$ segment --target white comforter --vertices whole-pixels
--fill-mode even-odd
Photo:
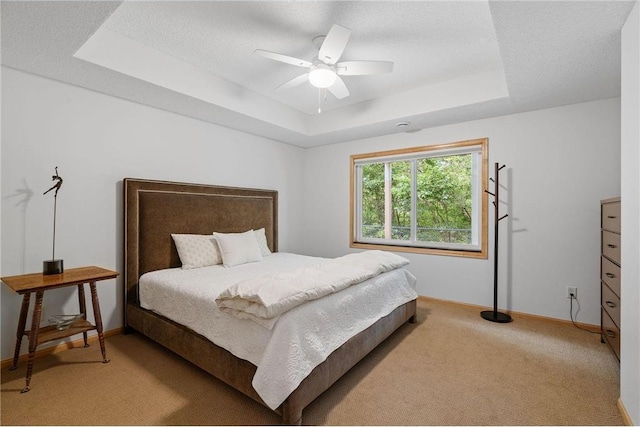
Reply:
[[[249,320],[243,320],[222,312],[216,307],[215,300],[226,288],[257,275],[274,274],[291,269],[306,267],[321,263],[326,259],[283,253],[276,253],[258,262],[227,268],[216,266],[188,270],[170,269],[147,273],[140,278],[140,298],[142,307],[152,310],[188,327],[240,358],[247,360],[257,366],[252,385],[267,405],[275,410],[310,372],[350,338],[390,313],[397,307],[416,298],[415,277],[402,268],[383,273],[359,284],[296,307],[283,314],[271,330]]]
[[[390,252],[372,250],[347,255],[333,259],[328,259],[321,263],[275,274],[269,274],[242,281],[228,288],[217,297],[216,303],[221,311],[234,315],[242,319],[250,319],[270,329],[284,312],[304,303],[339,291],[375,276],[405,266],[410,262],[406,259]]]

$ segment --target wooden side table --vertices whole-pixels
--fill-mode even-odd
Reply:
[[[103,363],[108,363],[104,341],[103,328],[96,286],[96,282],[118,277],[117,272],[94,266],[66,270],[62,274],[46,275],[39,273],[0,278],[10,289],[19,294],[23,295],[23,299],[17,331],[15,351],[11,370],[16,369],[23,336],[27,334],[29,341],[29,351],[26,378],[26,385],[22,392],[29,392],[35,353],[38,345],[54,340],[62,339],[79,333],[83,334],[85,347],[87,347],[87,331],[96,330],[98,334],[103,359]],[[82,317],[74,321],[66,330],[57,330],[55,326],[40,327],[43,297],[46,290],[61,288],[69,286],[78,286],[79,304]],[[86,320],[86,305],[84,289],[84,283],[89,283],[95,320],[95,326]],[[25,327],[32,292],[36,295],[31,328],[26,332]]]

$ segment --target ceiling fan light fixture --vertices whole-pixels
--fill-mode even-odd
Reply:
[[[323,64],[319,64],[310,71],[308,75],[309,82],[316,88],[325,88],[329,87],[335,83],[337,76],[335,72],[332,68],[328,66]]]

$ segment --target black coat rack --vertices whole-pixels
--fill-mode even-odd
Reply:
[[[507,213],[501,217],[499,215],[499,171],[505,167],[506,165],[499,166],[499,163],[495,162],[495,180],[492,178],[489,179],[496,185],[493,193],[485,189],[485,192],[495,197],[493,203],[495,208],[494,223],[494,230],[495,234],[494,241],[494,306],[493,310],[483,311],[481,313],[481,317],[489,321],[500,323],[507,323],[512,321],[511,315],[506,314],[498,311],[498,268],[499,226],[499,222],[508,216]]]

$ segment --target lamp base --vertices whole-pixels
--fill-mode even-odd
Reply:
[[[499,323],[508,323],[512,321],[512,319],[510,315],[503,313],[491,310],[492,311],[482,311],[480,316],[486,320]]]
[[[63,259],[57,259],[55,260],[49,260],[43,261],[43,275],[47,275],[60,274],[64,272],[63,263]]]

